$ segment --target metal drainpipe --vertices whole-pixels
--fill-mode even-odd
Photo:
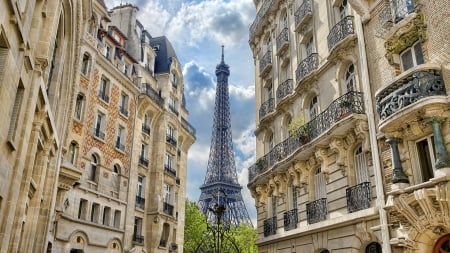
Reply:
[[[366,85],[362,85],[362,88],[365,95],[364,97],[366,108],[366,112],[368,120],[370,143],[372,151],[372,156],[375,178],[377,199],[376,200],[380,218],[380,225],[382,241],[382,252],[387,253],[391,253],[389,230],[386,211],[384,210],[385,202],[385,195],[383,187],[382,172],[379,157],[376,134],[376,127],[374,118],[374,114],[371,90],[370,89],[370,84],[366,53],[365,48],[364,32],[363,30],[361,18],[359,15],[355,15],[354,20],[358,43],[358,48],[360,56],[362,82]]]

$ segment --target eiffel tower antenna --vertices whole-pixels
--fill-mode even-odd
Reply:
[[[222,53],[221,62],[216,67],[215,73],[217,78],[215,105],[213,127],[209,158],[204,183],[200,188],[201,192],[199,204],[203,213],[207,215],[209,221],[214,221],[215,217],[214,208],[221,205],[225,207],[225,212],[222,217],[223,222],[232,225],[237,226],[243,223],[252,226],[250,219],[241,194],[242,187],[238,182],[235,161],[232,144],[232,139],[228,83],[228,78],[230,74],[229,67],[224,61],[224,47],[222,44]]]

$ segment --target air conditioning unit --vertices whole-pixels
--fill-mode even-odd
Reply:
[[[170,246],[169,250],[172,251],[176,251],[178,249],[178,245],[175,243],[171,243]]]

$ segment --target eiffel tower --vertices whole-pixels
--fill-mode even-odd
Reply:
[[[224,48],[222,45],[222,56],[220,64],[217,65],[215,73],[217,78],[215,105],[213,127],[212,138],[206,176],[203,184],[200,188],[201,192],[199,204],[203,213],[207,215],[209,222],[213,222],[217,217],[217,207],[221,206],[226,208],[221,217],[224,223],[231,225],[238,226],[243,223],[252,226],[250,219],[241,194],[242,187],[238,182],[235,162],[232,144],[232,139],[229,98],[228,83],[228,78],[230,74],[229,67],[224,61]]]

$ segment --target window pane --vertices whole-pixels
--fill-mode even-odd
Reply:
[[[403,70],[404,72],[412,67],[413,67],[413,62],[411,49],[408,49],[406,52],[401,55],[401,59]]]
[[[418,44],[414,45],[414,49],[416,62],[416,65],[419,65],[424,63],[424,59],[422,49],[421,43],[416,43]]]
[[[420,141],[416,143],[419,161],[422,177],[422,182],[425,182],[434,177],[434,176],[431,159],[429,144],[427,139]]]

